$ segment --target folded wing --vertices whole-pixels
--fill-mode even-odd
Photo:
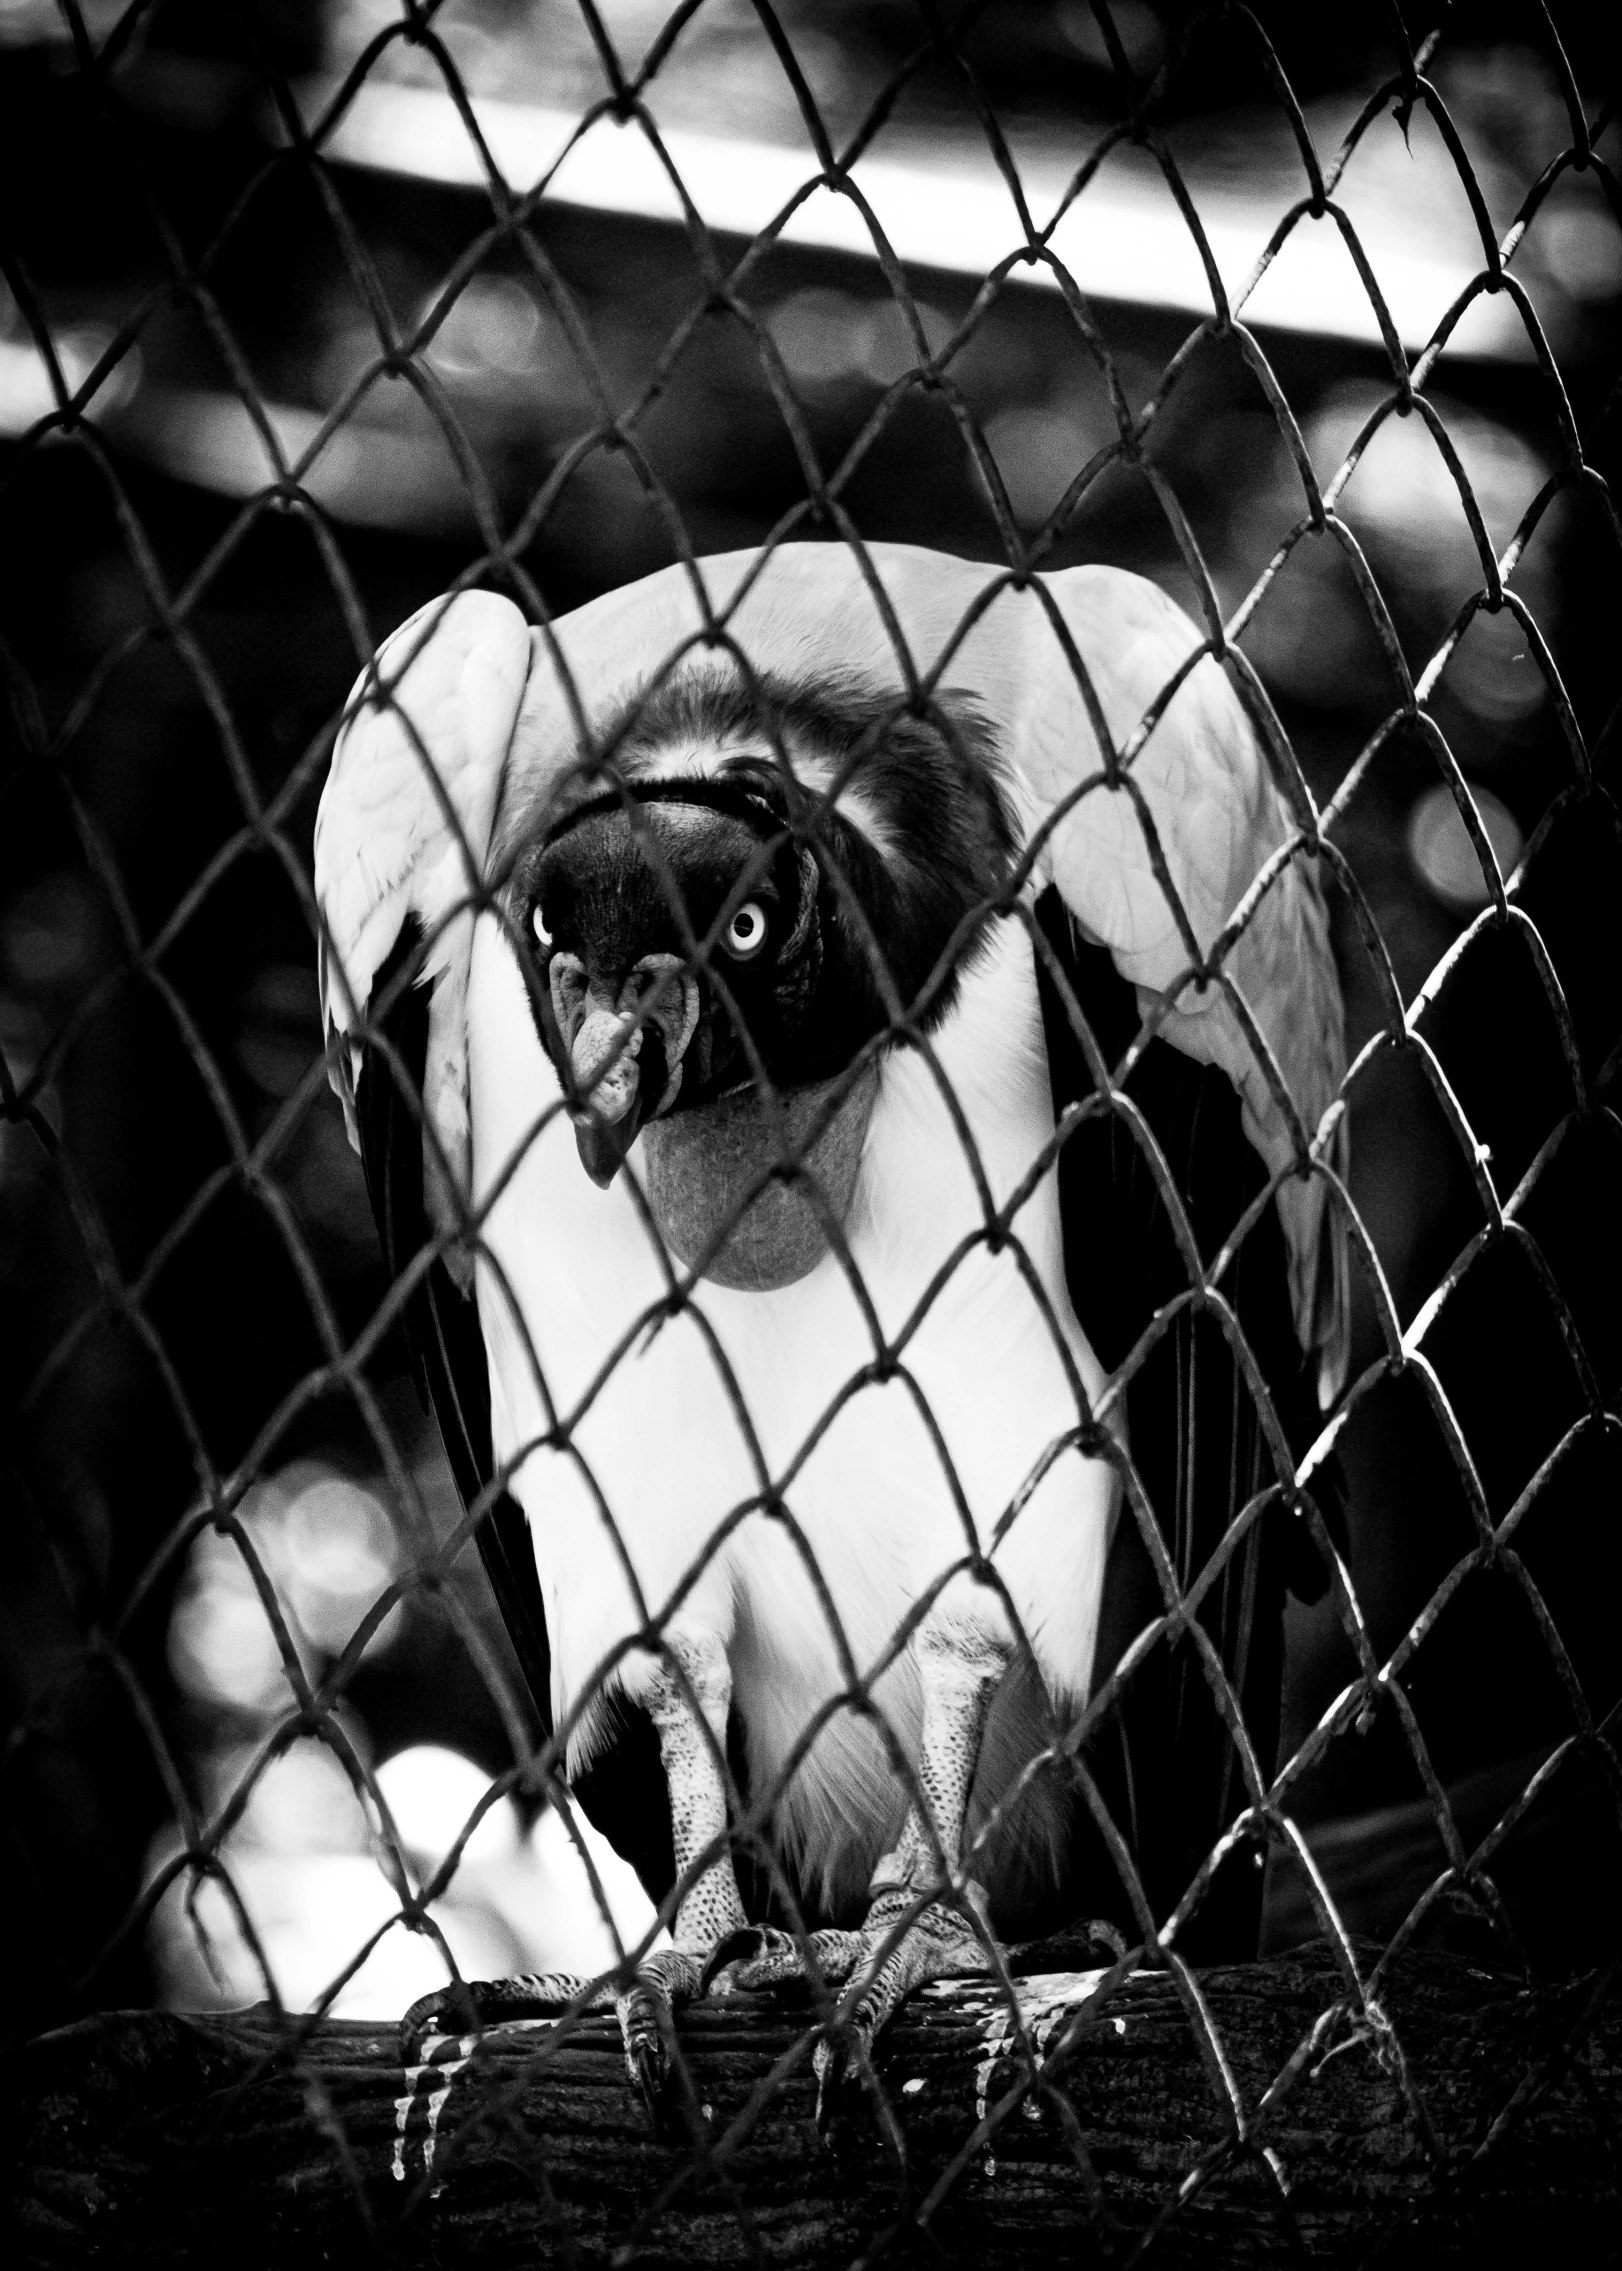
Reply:
[[[1082,568],[1046,578],[1054,612],[1031,639],[1038,653],[1011,753],[1031,796],[1031,842],[1085,936],[1107,947],[1163,1038],[1188,1057],[1220,1068],[1239,1096],[1245,1133],[1273,1177],[1286,1246],[1292,1307],[1300,1346],[1316,1359],[1320,1403],[1330,1403],[1344,1379],[1349,1334],[1344,1222],[1321,1172],[1294,1173],[1313,1157],[1344,1170],[1344,1116],[1334,1110],[1346,1065],[1342,1005],[1319,874],[1297,831],[1258,737],[1228,676],[1208,654],[1188,668],[1201,643],[1194,625],[1156,586],[1116,571]],[[1070,646],[1074,646],[1121,764],[1107,767]],[[1227,938],[1211,983],[1192,975],[1239,913],[1243,921]]]
[[[460,1231],[468,1161],[466,989],[473,919],[483,885],[490,828],[531,661],[530,633],[516,607],[495,595],[471,592],[432,602],[391,637],[351,694],[316,823],[315,882],[322,920],[319,979],[331,1078],[364,1166],[388,1279],[401,1280],[437,1229],[442,1251],[417,1268],[400,1317],[419,1383],[434,1412],[464,1505],[486,1504],[477,1542],[543,1731],[550,1726],[549,1637],[523,1514],[507,1493],[494,1491],[488,1363]]]
[[[322,1013],[329,1044],[329,1078],[343,1103],[351,1141],[360,1147],[355,1101],[376,978],[414,917],[425,943],[419,982],[430,989],[423,1109],[453,1179],[465,1188],[468,1138],[465,995],[472,927],[498,793],[530,666],[530,633],[516,606],[496,594],[470,591],[431,602],[390,637],[351,694],[317,817],[314,882],[324,924],[318,950]]]

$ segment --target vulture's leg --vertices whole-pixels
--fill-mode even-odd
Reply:
[[[657,1732],[669,1794],[677,1884],[685,1884],[673,1923],[671,1948],[652,1955],[641,1964],[631,1986],[616,1999],[630,2077],[654,2113],[668,2076],[667,2034],[675,2006],[702,1992],[706,1960],[720,1943],[745,1928],[746,1919],[725,1837],[727,1809],[723,1763],[732,1682],[723,1644],[682,1638],[667,1643],[686,1680],[663,1658],[644,1700]],[[706,1848],[720,1847],[687,1882]]]
[[[707,1959],[720,1942],[743,1931],[746,1922],[730,1856],[724,1845],[700,1868],[699,1856],[724,1837],[727,1820],[726,1787],[722,1763],[731,1693],[731,1670],[721,1642],[681,1637],[666,1642],[681,1671],[662,1658],[642,1699],[655,1726],[669,1792],[677,1883],[697,1868],[680,1899],[672,1930],[673,1946],[646,1956],[623,1991],[570,1973],[526,1975],[506,1980],[465,1983],[420,1999],[402,2019],[403,2057],[412,2063],[427,2032],[465,2031],[507,2020],[553,2015],[569,2007],[615,2010],[620,2021],[629,2075],[656,2121],[669,2070],[668,2035],[675,2007],[701,1992]]]
[[[984,1918],[985,1898],[981,1886],[961,1876],[965,1817],[990,1701],[1012,1662],[1012,1645],[1001,1629],[1000,1606],[992,1620],[939,1611],[957,1589],[951,1588],[920,1628],[915,1643],[921,1678],[923,1708],[918,1780],[928,1822],[916,1801],[909,1809],[898,1844],[879,1862],[870,1885],[871,1903],[839,2014],[815,2052],[819,2124],[826,2118],[839,2084],[867,2063],[874,2039],[913,1990],[934,1979],[983,1973],[988,1967],[983,1938],[965,1912],[965,1905]],[[959,1882],[961,1903],[932,1898],[896,1938],[897,1927],[924,1895],[943,1887],[944,1875]]]
[[[909,1807],[897,1845],[880,1860],[870,1883],[870,1908],[859,1932],[814,1932],[805,1951],[787,1935],[753,1926],[721,1945],[711,1963],[734,1989],[757,1990],[804,1981],[809,1972],[830,1988],[849,1983],[814,2059],[819,2081],[818,2120],[831,2110],[840,2081],[863,2065],[877,2035],[913,1989],[935,1978],[983,1973],[988,1967],[983,1940],[959,1904],[931,1898],[897,1936],[897,1929],[923,1896],[943,1885],[943,1875],[959,1880],[962,1901],[983,1916],[985,1898],[977,1883],[961,1881],[965,1816],[990,1701],[1009,1668],[1014,1653],[991,1595],[953,1585],[920,1627],[915,1641],[923,1703],[918,1782],[928,1821],[917,1803]]]

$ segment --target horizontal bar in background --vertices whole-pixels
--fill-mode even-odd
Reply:
[[[1109,162],[1062,219],[1049,242],[1086,296],[1203,317],[1213,312],[1210,288],[1195,241],[1166,183]],[[937,154],[864,155],[851,173],[900,260],[945,273],[981,278],[1024,242],[1012,197],[988,150],[943,147]],[[320,146],[329,160],[367,170],[467,188],[486,185],[484,161],[448,93],[371,78],[360,87]],[[1378,345],[1381,333],[1368,294],[1334,220],[1305,217],[1242,307],[1247,325]],[[720,234],[749,238],[763,232],[818,169],[807,150],[672,127],[661,134],[668,157],[701,219]],[[683,225],[683,208],[674,184],[642,128],[603,117],[568,151],[546,196],[556,205]],[[1388,219],[1359,222],[1359,237],[1405,348],[1418,351],[1481,265],[1479,244],[1471,240],[1451,259],[1413,247]],[[512,191],[526,193],[555,165],[580,124],[577,112],[481,98],[470,105],[492,159]],[[1237,296],[1291,200],[1210,188],[1196,180],[1189,185],[1226,291]],[[780,241],[875,259],[874,237],[855,199],[820,186],[793,211]],[[1522,321],[1507,294],[1478,298],[1454,335],[1449,358],[1525,360],[1532,354]],[[1020,176],[1037,227],[1055,210],[1070,177],[1050,159],[1020,159]],[[300,86],[300,113],[314,126],[341,82],[319,79]],[[1055,288],[1051,271],[1039,264],[1014,270],[1015,281]],[[1429,174],[1416,166],[1415,196],[1428,201]]]

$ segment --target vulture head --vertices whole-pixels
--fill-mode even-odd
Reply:
[[[762,1286],[792,1282],[826,1251],[828,1212],[847,1208],[878,1077],[871,1041],[896,1026],[928,1032],[950,1011],[961,966],[1007,880],[1015,845],[989,732],[969,704],[946,695],[916,713],[891,696],[821,682],[813,689],[704,671],[636,699],[597,733],[600,756],[547,804],[513,858],[508,912],[529,943],[536,1024],[570,1101],[582,1165],[600,1187],[614,1181],[639,1135],[648,1197],[672,1250],[722,1283]]]

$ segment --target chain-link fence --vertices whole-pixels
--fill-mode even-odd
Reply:
[[[933,2234],[1041,2136],[1075,2182],[1074,2225],[1146,2244],[1249,2171],[1287,2219],[1307,2087],[1349,2045],[1419,2139],[1415,2196],[1453,2182],[1582,2064],[1599,1997],[1534,2028],[1469,2134],[1453,2135],[1392,1995],[1419,1950],[1534,1983],[1615,1962],[1618,1887],[1617,821],[1611,789],[1618,533],[1608,487],[1622,246],[1610,92],[1540,8],[1450,40],[1392,8],[1321,34],[1247,8],[246,7],[223,21],[74,1],[6,29],[16,211],[0,389],[10,430],[3,1078],[12,1653],[8,1879],[23,1895],[22,2031],[117,2003],[271,2012],[263,2054],[377,2240],[423,2249],[497,2144],[530,2198],[529,2245],[647,2247],[684,2196],[707,2200],[716,2258],[775,2252],[760,2142],[785,2102],[864,2119],[898,2157],[844,2236],[868,2255]],[[522,2092],[620,2024],[672,2163],[591,2208]],[[1165,1997],[1209,2099],[1134,2192],[1102,2153],[1079,2054]],[[347,2117],[323,2021],[394,2019],[426,1994],[382,2139]],[[1322,1941],[1329,1956],[1292,2033],[1256,2052],[1209,1972]],[[939,2131],[920,2011],[971,2029],[974,2115]],[[738,1989],[769,1995],[786,2031],[709,2089]],[[229,2101],[192,2145],[228,2154]]]

